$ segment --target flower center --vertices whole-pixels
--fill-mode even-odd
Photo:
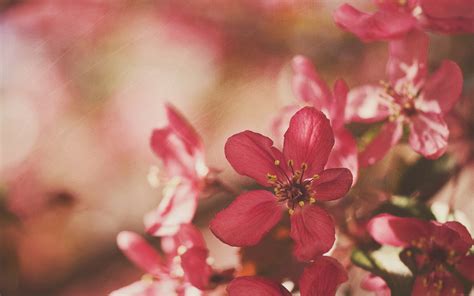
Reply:
[[[273,187],[275,195],[279,202],[286,202],[290,215],[293,214],[297,205],[303,207],[307,203],[312,204],[316,202],[316,194],[312,188],[312,181],[319,179],[319,175],[315,175],[311,177],[305,177],[305,173],[309,167],[306,163],[302,163],[300,169],[296,170],[294,168],[294,160],[289,160],[287,164],[288,166],[288,170],[281,168],[279,160],[275,160],[275,164],[280,170],[282,176],[284,176],[283,181],[275,174],[268,173],[267,175],[268,181]]]
[[[420,90],[416,90],[416,88],[410,83],[405,82],[401,84],[394,87],[390,84],[384,81],[379,82],[384,88],[384,92],[382,96],[389,104],[390,108],[392,109],[392,113],[391,120],[394,120],[395,118],[403,115],[407,117],[411,117],[417,113],[417,110],[415,106],[415,100],[420,96]]]

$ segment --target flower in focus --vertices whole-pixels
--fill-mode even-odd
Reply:
[[[117,238],[117,243],[119,247],[134,264],[147,273],[141,280],[111,293],[111,295],[183,295],[201,295],[201,291],[207,287],[212,270],[207,262],[208,256],[208,252],[201,234],[196,228],[189,224],[181,227],[179,232],[174,237],[166,237],[166,241],[162,248],[166,255],[165,259],[144,239],[139,235],[135,233],[127,231],[120,232]]]
[[[199,195],[204,188],[209,169],[205,164],[204,153],[204,147],[200,137],[194,129],[171,105],[167,104],[166,109],[169,124],[163,128],[154,130],[151,137],[151,147],[154,153],[161,159],[167,175],[173,178],[166,185],[164,189],[164,195],[157,209],[146,215],[144,219],[147,232],[156,236],[170,236],[177,232],[181,224],[189,223],[193,219],[196,209]]]
[[[339,262],[332,257],[321,256],[305,268],[299,282],[300,290],[302,296],[325,296],[334,295],[339,285],[348,280],[347,273]],[[293,295],[285,287],[280,284],[267,279],[255,276],[245,276],[234,279],[226,288],[230,296],[262,295],[281,296],[288,296]]]
[[[335,143],[328,160],[326,168],[347,168],[351,171],[355,183],[357,178],[358,172],[357,150],[356,141],[350,132],[345,129],[344,124],[346,101],[348,90],[346,83],[341,79],[336,81],[334,85],[334,90],[332,95],[327,84],[322,80],[309,59],[303,56],[295,56],[292,61],[292,66],[294,73],[292,84],[294,92],[302,105],[306,104],[312,106],[321,111],[330,119],[334,134]],[[279,114],[273,125],[273,130],[278,136],[284,132],[282,127],[287,125],[290,117],[297,109],[297,106],[286,107],[283,112]]]
[[[458,222],[450,221],[443,224],[432,221],[425,221],[413,218],[402,218],[386,214],[382,214],[372,218],[368,225],[368,230],[371,235],[379,244],[404,248],[399,257],[413,272],[415,279],[412,290],[412,295],[464,295],[464,286],[458,275],[470,282],[474,282],[474,256],[469,251],[473,243],[472,237],[464,226]]]
[[[387,67],[388,82],[381,82],[382,86],[366,85],[350,90],[348,97],[348,110],[346,120],[354,122],[361,122],[370,123],[382,121],[386,122],[378,134],[366,147],[359,156],[359,162],[361,166],[371,165],[382,158],[401,139],[403,132],[403,124],[407,124],[410,130],[409,141],[410,146],[417,152],[430,159],[439,158],[446,151],[449,131],[443,117],[454,105],[460,97],[463,82],[462,73],[458,65],[452,61],[445,60],[433,75],[428,77],[426,67],[429,41],[427,35],[420,31],[413,31],[404,38],[389,43],[390,56]]]
[[[335,240],[335,227],[331,216],[322,208],[316,202],[333,200],[343,197],[350,189],[352,182],[352,176],[349,170],[345,168],[324,169],[334,143],[333,133],[329,121],[322,112],[310,107],[300,109],[291,119],[289,126],[284,136],[283,152],[274,147],[271,139],[260,134],[249,131],[239,133],[229,138],[225,146],[226,157],[232,166],[238,173],[255,179],[260,185],[273,188],[274,194],[264,190],[254,190],[241,195],[227,208],[217,214],[210,224],[211,231],[222,241],[233,246],[249,246],[257,244],[266,233],[280,220],[282,213],[281,209],[286,206],[291,216],[291,225],[290,236],[295,242],[295,256],[302,261],[308,261],[330,250]]]
[[[444,33],[461,33],[474,32],[474,17],[471,0],[462,0],[453,2],[449,0],[374,0],[379,9],[372,14],[362,12],[347,3],[342,5],[334,12],[334,20],[340,27],[356,35],[361,39],[365,41],[394,39],[399,38],[413,29],[416,28]]]

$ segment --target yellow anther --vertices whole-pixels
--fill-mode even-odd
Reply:
[[[390,115],[388,119],[391,123],[392,122],[396,120],[396,115]]]
[[[186,253],[187,249],[187,247],[183,245],[180,245],[177,250],[178,255],[184,255],[182,254]]]
[[[303,207],[304,205],[304,201],[299,201],[298,203],[300,207]]]
[[[280,160],[275,160],[274,163],[276,166],[280,165]]]
[[[308,164],[307,164],[303,162],[301,165],[301,168],[303,171],[307,169],[308,168]]]
[[[141,278],[142,281],[147,282],[153,282],[154,278],[151,274],[144,274]]]
[[[412,256],[412,254],[413,256],[412,251],[407,251],[406,254],[408,256]]]
[[[312,179],[314,180],[318,180],[320,177],[320,175],[316,174],[314,175],[313,175]]]
[[[294,163],[294,161],[292,160],[288,160],[288,165],[289,167],[293,167]]]
[[[316,201],[317,200],[313,197],[312,196],[309,200],[310,205],[311,204],[314,204]]]
[[[295,211],[293,209],[289,209],[289,211],[288,209],[289,215],[293,215]]]

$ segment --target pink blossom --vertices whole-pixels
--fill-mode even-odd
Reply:
[[[152,134],[150,142],[152,150],[162,161],[167,175],[174,178],[167,185],[163,198],[157,209],[146,215],[144,221],[148,233],[157,236],[166,236],[173,235],[178,230],[180,225],[188,223],[193,219],[197,205],[199,195],[205,186],[206,178],[208,176],[209,170],[205,163],[204,152],[204,146],[198,134],[186,119],[175,110],[171,105],[167,104],[166,108],[168,120],[168,125],[160,129],[155,129]]]
[[[295,256],[302,261],[308,261],[328,251],[333,245],[335,238],[334,222],[329,214],[315,203],[342,198],[352,186],[352,175],[348,169],[342,168],[324,169],[334,143],[333,133],[329,121],[323,113],[311,107],[304,107],[294,115],[284,136],[283,152],[274,147],[271,139],[260,134],[249,131],[244,131],[229,138],[225,146],[225,153],[229,162],[238,173],[255,179],[260,185],[273,188],[274,193],[263,190],[254,190],[241,195],[227,208],[217,214],[210,224],[211,231],[222,241],[233,246],[249,246],[257,244],[264,235],[280,220],[284,206],[288,207],[291,218],[291,230],[290,235],[295,242]]]
[[[321,111],[330,119],[334,134],[335,143],[327,164],[327,168],[348,168],[352,174],[355,182],[357,178],[358,170],[357,149],[356,142],[352,135],[344,126],[345,109],[348,90],[346,83],[342,80],[337,80],[332,94],[327,84],[322,80],[309,59],[303,56],[295,56],[292,61],[292,66],[294,73],[292,84],[293,90],[296,95],[300,105],[307,105],[312,106]],[[273,125],[274,133],[278,136],[284,134],[283,127],[286,127],[289,120],[298,107],[296,106],[288,106],[279,114]]]
[[[334,295],[339,285],[348,280],[347,273],[338,261],[330,257],[323,256],[318,258],[305,268],[299,282],[300,290],[302,296],[327,296]],[[270,280],[255,276],[245,276],[234,279],[228,286],[227,290],[230,296],[262,295],[275,296],[288,296],[292,295],[287,289],[280,284]]]
[[[464,295],[464,289],[462,283],[456,275],[459,274],[471,283],[474,279],[474,256],[468,253],[473,243],[472,237],[464,226],[458,222],[450,221],[443,224],[433,221],[425,221],[413,218],[402,218],[386,214],[382,214],[372,218],[368,225],[368,230],[372,237],[380,244],[405,248],[400,255],[401,260],[411,269],[415,277],[412,291],[412,295],[428,295],[432,293],[436,295]]]
[[[139,235],[135,233],[127,231],[120,232],[117,238],[117,243],[119,247],[132,262],[138,267],[147,273],[141,280],[121,289],[115,291],[110,295],[177,295],[187,290],[198,292],[207,288],[212,269],[207,262],[208,252],[200,232],[191,225],[183,225],[175,236],[163,238],[168,240],[163,249],[166,255],[164,258],[144,239]],[[171,246],[169,240],[174,241]]]
[[[445,0],[406,0],[402,1],[392,0],[374,0],[379,9],[372,14],[361,12],[349,4],[343,4],[336,10],[333,16],[336,23],[342,28],[356,35],[361,39],[365,41],[380,40],[389,40],[399,38],[403,36],[414,28],[444,33],[459,33],[474,32],[474,20],[473,5],[471,0],[459,0],[455,1]]]
[[[361,283],[361,287],[365,290],[374,292],[376,296],[391,296],[391,292],[385,281],[380,277],[376,276],[372,274],[368,274],[362,281]]]
[[[364,151],[359,155],[359,161],[361,166],[371,165],[382,158],[390,149],[400,141],[403,133],[403,124],[407,126],[410,132],[409,141],[410,146],[417,152],[430,159],[437,159],[446,152],[449,131],[443,117],[459,99],[462,88],[462,73],[457,64],[452,61],[445,60],[434,74],[427,76],[427,69],[428,37],[422,31],[412,31],[402,39],[390,42],[389,47],[390,55],[387,67],[388,82],[381,82],[382,86],[366,85],[350,90],[348,97],[348,110],[346,114],[346,120],[354,122],[362,122],[369,123],[381,121],[385,122],[377,136],[366,146]]]

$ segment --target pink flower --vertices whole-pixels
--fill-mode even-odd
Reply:
[[[456,273],[460,275],[470,282],[474,281],[474,256],[469,254],[473,241],[470,234],[462,224],[452,221],[443,224],[433,221],[425,221],[413,218],[402,218],[386,214],[382,214],[372,218],[368,225],[368,231],[375,240],[381,244],[405,248],[400,255],[401,260],[411,269],[415,277],[414,284],[412,290],[412,295],[464,295],[464,288]]]
[[[378,7],[377,11],[371,14],[362,12],[348,4],[341,5],[335,12],[333,17],[336,23],[343,29],[353,33],[361,39],[365,41],[394,39],[402,37],[411,30],[415,28],[434,31],[444,33],[457,33],[474,32],[474,17],[471,0],[460,0],[456,1],[444,0],[406,0],[402,1],[394,0],[374,0]]]
[[[171,105],[167,104],[166,108],[169,124],[163,128],[154,130],[151,139],[151,147],[154,152],[162,161],[167,175],[174,177],[165,188],[163,198],[157,209],[146,215],[144,221],[148,233],[157,236],[166,236],[173,235],[179,228],[181,224],[189,223],[193,219],[197,205],[199,195],[205,186],[206,178],[208,176],[209,170],[205,163],[204,152],[204,146],[198,134],[193,128]]]
[[[348,280],[346,272],[340,263],[335,259],[330,257],[322,256],[305,268],[299,282],[300,290],[302,296],[327,296],[334,295],[339,285]],[[280,284],[270,280],[255,276],[245,276],[234,279],[226,288],[230,296],[264,295],[273,296],[291,296],[292,294],[284,287]]]
[[[187,225],[182,225],[179,232],[175,236],[164,238],[163,247],[166,257],[164,258],[145,240],[139,235],[135,233],[127,231],[120,232],[117,238],[117,243],[119,247],[132,262],[138,267],[147,273],[141,280],[111,293],[111,295],[177,295],[182,292],[189,291],[199,292],[207,287],[212,270],[207,262],[208,252],[201,234],[196,228],[189,224]]]
[[[348,88],[346,84],[342,79],[335,82],[332,94],[327,84],[322,80],[309,60],[303,56],[295,56],[292,61],[292,66],[294,73],[292,84],[294,92],[301,105],[307,105],[312,106],[321,111],[330,119],[334,134],[335,143],[328,160],[327,168],[348,168],[352,174],[355,182],[357,178],[358,170],[357,149],[356,142],[352,135],[344,126],[345,111]],[[285,108],[274,123],[274,132],[279,135],[284,133],[282,128],[284,123],[286,127],[290,117],[296,111],[297,106]]]
[[[380,277],[376,276],[372,274],[368,274],[362,281],[361,283],[361,287],[365,290],[374,292],[376,296],[391,296],[391,292],[385,281]]]
[[[462,73],[457,64],[450,60],[443,61],[438,70],[429,77],[426,72],[428,47],[429,40],[425,33],[418,31],[412,31],[402,39],[390,42],[389,46],[390,56],[387,66],[388,82],[382,82],[382,86],[366,85],[350,90],[348,97],[348,109],[346,113],[346,120],[356,122],[368,122],[387,121],[378,134],[359,156],[359,162],[361,166],[371,165],[383,157],[401,139],[403,132],[403,124],[407,125],[410,131],[409,143],[415,151],[430,159],[436,159],[446,152],[449,131],[443,117],[458,100],[462,89]]]
[[[308,261],[328,251],[334,243],[335,237],[334,223],[330,215],[323,209],[316,205],[317,201],[335,200],[345,195],[351,187],[352,176],[349,170],[344,168],[324,169],[334,143],[334,138],[329,121],[322,112],[310,107],[304,107],[293,116],[284,137],[283,152],[274,147],[271,139],[260,134],[249,131],[244,131],[229,138],[225,146],[225,153],[229,162],[238,173],[255,179],[261,185],[273,188],[274,194],[264,190],[251,191],[238,196],[230,206],[217,214],[210,224],[211,231],[222,241],[233,246],[249,246],[257,244],[260,240],[281,218],[281,209],[286,205],[291,216],[291,230],[290,235],[295,242],[295,255],[299,260]]]

